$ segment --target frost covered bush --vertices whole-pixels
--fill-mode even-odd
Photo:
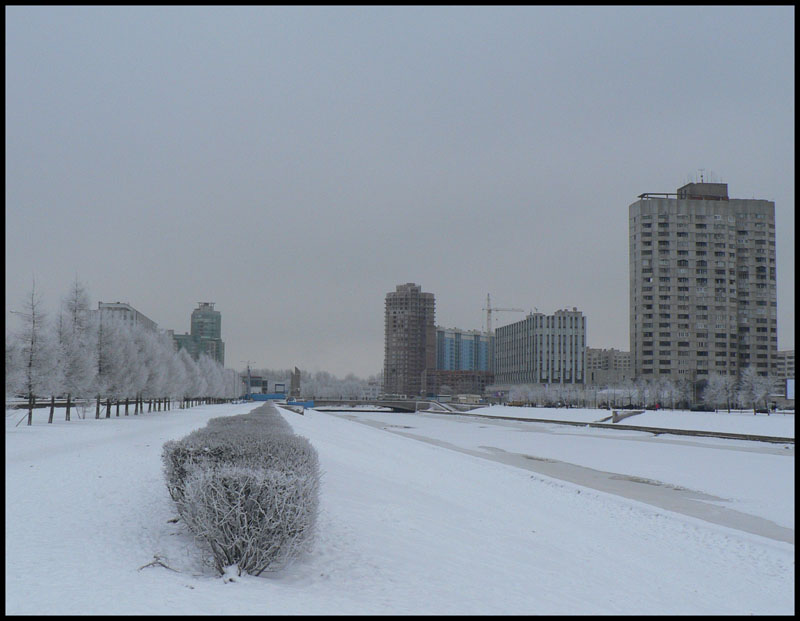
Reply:
[[[163,457],[168,490],[173,500],[179,501],[183,495],[186,478],[194,469],[228,465],[279,470],[290,472],[312,473],[318,470],[318,460],[316,451],[305,438],[280,432],[275,433],[265,429],[257,433],[232,427],[225,430],[198,430],[203,433],[194,432],[182,440],[169,442],[164,445]]]
[[[315,473],[298,473],[272,469],[231,466],[222,466],[214,468],[195,468],[187,478],[183,498],[179,505],[181,516],[195,535],[208,544],[212,551],[216,568],[222,575],[227,567],[236,564],[240,570],[253,575],[282,568],[309,542],[314,530],[318,506],[319,476]]]
[[[211,419],[206,427],[195,431],[180,440],[165,443],[162,455],[167,486],[181,516],[192,531],[211,548],[217,569],[222,573],[227,566],[237,564],[240,571],[258,575],[264,571],[280,569],[312,536],[318,507],[319,469],[317,453],[306,438],[296,436],[275,407],[269,404],[244,415]]]
[[[305,438],[280,432],[275,433],[266,429],[256,433],[243,431],[234,427],[224,430],[211,430],[205,429],[194,432],[182,440],[169,442],[164,445],[164,463],[168,489],[174,500],[180,500],[186,477],[194,467],[213,467],[219,465],[232,465],[300,472],[312,472],[318,468],[316,452]]]
[[[236,416],[219,417],[210,419],[207,424],[207,429],[228,429],[233,427],[244,430],[251,429],[255,426],[262,427],[269,427],[272,432],[281,432],[292,434],[293,432],[290,426],[273,405],[267,404],[255,409],[247,414]]]

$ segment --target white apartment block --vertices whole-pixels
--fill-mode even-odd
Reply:
[[[777,320],[775,207],[773,201],[729,198],[725,183],[690,183],[678,189],[677,194],[643,194],[629,208],[630,344],[632,370],[635,377],[704,380],[712,373],[738,375],[745,367],[754,366],[762,376],[770,373],[777,348]]]
[[[140,325],[150,330],[157,331],[157,324],[153,321],[127,303],[118,302],[110,303],[98,302],[98,312],[102,313],[106,313],[121,320],[130,326]]]
[[[495,358],[494,379],[495,385],[533,384],[538,383],[581,384],[585,383],[585,351],[586,319],[581,312],[573,307],[573,311],[560,310],[551,315],[532,313],[522,320],[499,328],[495,331]]]

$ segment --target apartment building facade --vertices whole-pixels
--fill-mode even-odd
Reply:
[[[494,380],[496,386],[509,386],[521,384],[585,384],[585,364],[586,317],[574,307],[572,311],[560,310],[551,315],[532,313],[522,320],[499,328],[495,331]]]
[[[625,381],[632,378],[630,352],[618,350],[613,348],[605,349],[586,347],[586,384],[600,387],[620,385]]]
[[[385,299],[385,335],[383,383],[384,394],[403,395],[411,397],[423,394],[423,375],[426,369],[435,369],[436,363],[435,301],[433,293],[422,292],[421,287],[413,283],[397,285],[395,291],[387,293]]]
[[[436,369],[451,371],[490,371],[493,336],[477,330],[463,330],[456,328],[445,328],[436,326]]]
[[[754,366],[761,375],[769,374],[777,348],[777,297],[774,201],[729,198],[726,183],[688,183],[672,194],[642,194],[629,208],[630,344],[632,371],[636,378],[667,378],[700,382],[713,373],[737,376],[745,367]]]
[[[795,350],[780,350],[776,352],[773,368],[773,374],[779,379],[795,378]]]

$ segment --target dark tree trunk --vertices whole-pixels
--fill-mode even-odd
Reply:
[[[66,405],[66,410],[65,421],[70,421],[70,402],[71,394],[69,393],[67,394]]]
[[[127,416],[129,415],[128,410],[129,403],[129,399],[130,398],[126,397],[125,404],[125,408],[124,415]]]
[[[49,416],[48,420],[48,424],[52,424],[54,415],[55,403],[55,396],[51,394],[51,400]]]
[[[107,398],[106,407],[106,418],[110,418],[111,414],[110,413],[110,407],[111,405],[110,401],[110,397]]]
[[[100,419],[100,404],[101,400],[100,399],[100,395],[97,395],[96,404],[96,419]]]
[[[35,396],[32,392],[29,395],[29,403],[28,416],[27,425],[30,426],[32,425],[32,414],[35,403]]]
[[[120,413],[120,402],[119,398],[117,398],[115,403],[116,409],[115,407],[116,413],[116,417],[119,417]]]

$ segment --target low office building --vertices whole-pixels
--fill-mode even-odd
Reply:
[[[592,386],[611,386],[618,385],[629,379],[632,379],[630,352],[622,351],[612,348],[608,349],[590,348],[586,347],[586,384]]]
[[[443,394],[484,394],[487,387],[493,383],[495,377],[490,371],[468,370],[454,370],[426,369],[423,374],[422,394],[431,397]]]
[[[586,318],[575,308],[571,310],[560,310],[551,315],[532,313],[522,320],[496,329],[495,336],[494,375],[495,386],[510,386],[524,384],[584,384],[586,380],[585,373],[585,354]]]

